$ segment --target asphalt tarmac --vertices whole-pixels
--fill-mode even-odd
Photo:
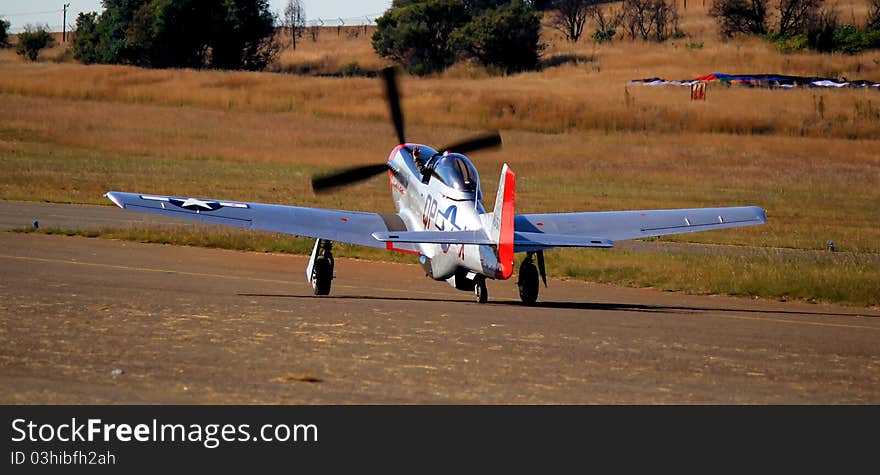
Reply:
[[[489,282],[490,304],[473,303],[472,295],[426,278],[418,266],[338,259],[331,297],[314,297],[305,279],[305,257],[134,243],[99,239],[0,232],[0,404],[53,403],[315,404],[524,403],[643,404],[823,404],[880,403],[880,311],[819,304],[691,295],[551,279],[535,308],[519,305],[513,281]],[[0,206],[0,227],[17,226],[16,220],[84,224],[81,207],[56,208],[58,217],[36,216],[15,204]],[[150,220],[155,218],[107,207],[108,220]]]

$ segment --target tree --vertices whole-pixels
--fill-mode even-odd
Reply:
[[[441,71],[455,62],[455,52],[449,44],[449,38],[455,30],[469,22],[471,18],[470,13],[462,0],[426,0],[417,2],[398,8],[392,8],[376,20],[377,28],[372,37],[373,47],[380,56],[392,59],[402,65],[408,72],[423,75]]]
[[[623,23],[631,39],[635,39],[640,37],[644,40],[648,39],[650,35],[649,23],[648,18],[649,17],[648,10],[651,0],[624,0],[622,8],[623,14]]]
[[[596,23],[597,27],[592,36],[596,42],[601,43],[610,41],[616,36],[616,28],[623,22],[623,10],[614,11],[609,8],[604,8],[599,4],[593,4],[589,9],[588,14]]]
[[[48,31],[48,25],[42,26],[34,26],[29,24],[24,27],[24,31],[18,35],[18,44],[16,50],[17,54],[31,61],[36,61],[39,52],[43,49],[54,45],[54,39]]]
[[[222,69],[235,69],[258,70],[264,69],[275,57],[280,49],[275,37],[275,17],[271,12],[268,0],[223,0],[223,7],[219,11],[221,16],[208,41],[211,50],[210,67]]]
[[[136,63],[135,58],[139,55],[128,44],[126,38],[128,29],[136,13],[149,0],[102,0],[105,10],[98,18],[96,30],[97,40],[96,49],[94,53],[98,58],[98,63],[125,64]]]
[[[595,2],[595,0],[556,0],[555,5],[557,10],[553,15],[551,21],[552,26],[562,32],[569,41],[574,43],[578,42],[583,32],[586,21],[590,13],[590,8]]]
[[[676,5],[673,0],[624,0],[622,13],[623,17],[623,22],[631,39],[639,38],[646,40],[664,41],[674,34],[678,32],[678,24],[679,18]]]
[[[279,50],[274,33],[275,18],[269,9],[268,0],[103,0],[105,11],[99,16],[93,14],[77,17],[78,33],[74,41],[74,56],[84,63],[132,64],[150,67],[180,67],[258,70],[265,67],[275,56]]]
[[[779,34],[783,36],[793,35],[801,33],[806,33],[808,26],[818,18],[823,0],[780,0],[777,8],[779,13]]]
[[[481,64],[502,69],[507,73],[536,69],[539,62],[541,25],[539,16],[531,6],[523,2],[515,1],[509,5],[486,11],[463,27],[454,32],[451,40],[454,48],[461,51],[466,55],[476,58]]]
[[[210,7],[198,0],[152,0],[140,5],[125,28],[125,37],[124,56],[115,61],[105,62],[124,62],[153,68],[179,67],[198,68],[212,66],[209,52],[213,53],[213,37],[222,26],[224,10],[217,6]]]
[[[84,64],[99,63],[100,59],[97,52],[98,37],[97,30],[97,13],[92,12],[90,13],[79,13],[76,19],[76,33],[73,39],[73,57]]]
[[[296,49],[297,38],[302,37],[302,33],[306,26],[306,21],[305,8],[302,0],[288,0],[283,16],[283,22],[285,27],[290,29],[293,49]]]
[[[377,28],[372,37],[373,47],[380,56],[392,59],[403,66],[410,73],[424,75],[441,71],[453,64],[459,56],[474,57],[483,64],[497,67],[507,72],[536,68],[541,47],[539,43],[540,29],[540,18],[530,3],[522,0],[395,0],[390,10],[376,20]]]
[[[767,0],[714,0],[708,14],[713,17],[718,24],[721,35],[725,37],[731,37],[736,34],[752,34],[761,35],[767,33]]]
[[[4,19],[0,19],[0,48],[8,48],[10,45],[9,40],[8,33],[10,26],[10,22]]]
[[[677,7],[675,0],[654,0],[650,5],[649,12],[650,14],[649,19],[654,35],[654,39],[661,42],[665,41],[678,32],[679,18]]]

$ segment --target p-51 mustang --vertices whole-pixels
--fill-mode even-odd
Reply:
[[[478,302],[485,303],[488,298],[486,279],[509,279],[513,274],[515,253],[526,253],[519,267],[518,286],[520,298],[525,304],[534,304],[539,294],[539,277],[547,284],[543,250],[562,247],[613,248],[614,241],[762,224],[766,222],[765,211],[758,207],[745,207],[535,214],[515,214],[515,175],[507,165],[503,165],[493,212],[487,212],[482,205],[482,190],[476,169],[464,153],[501,145],[501,137],[495,133],[437,149],[424,145],[406,142],[394,69],[385,69],[383,73],[390,108],[399,143],[391,152],[386,164],[357,167],[313,179],[313,190],[322,192],[388,172],[397,214],[386,214],[118,192],[107,192],[106,197],[123,209],[316,238],[306,275],[316,295],[329,295],[334,274],[332,242],[341,242],[415,254],[428,276],[436,280],[445,280],[456,289],[474,292]]]

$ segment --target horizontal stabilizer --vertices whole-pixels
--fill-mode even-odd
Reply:
[[[515,246],[556,247],[592,247],[607,248],[614,247],[614,241],[605,238],[573,235],[525,232],[514,232],[514,242]]]
[[[722,229],[763,224],[766,222],[766,215],[763,209],[753,206],[737,207],[655,210],[590,212],[535,214],[516,215],[515,232],[542,233],[578,236],[601,236],[614,242],[624,240]]]
[[[489,238],[484,231],[478,230],[473,230],[469,231],[418,231],[396,232],[378,232],[372,233],[372,236],[379,241],[383,242],[406,243],[452,244],[483,245],[492,245],[497,244]]]

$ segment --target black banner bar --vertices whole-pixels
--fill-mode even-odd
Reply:
[[[6,406],[0,408],[6,462],[4,473],[64,471],[75,466],[106,467],[115,472],[128,469],[220,470],[227,471],[284,468],[284,472],[317,470],[322,473],[354,467],[413,472],[480,466],[494,469],[561,468],[612,462],[619,470],[648,463],[675,468],[677,463],[719,457],[734,465],[758,459],[789,469],[799,461],[814,469],[828,455],[845,452],[848,456],[834,460],[834,472],[859,467],[860,458],[874,453],[880,410],[877,406],[845,407],[773,407],[472,406]]]

